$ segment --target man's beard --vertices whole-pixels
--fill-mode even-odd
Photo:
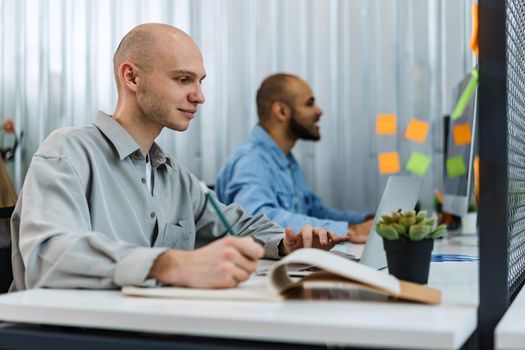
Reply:
[[[295,111],[292,111],[292,115],[290,120],[289,129],[292,133],[300,139],[305,140],[316,141],[320,140],[320,134],[318,133],[313,133],[305,127],[298,122],[295,117]]]

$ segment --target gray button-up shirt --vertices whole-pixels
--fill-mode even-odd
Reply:
[[[81,128],[65,128],[54,131],[43,143],[33,158],[11,221],[14,283],[12,290],[42,287],[69,288],[114,288],[125,285],[146,285],[155,282],[146,278],[156,257],[169,248],[188,250],[201,247],[226,234],[226,229],[218,218],[195,177],[183,166],[165,153],[154,143],[149,154],[151,161],[154,182],[153,193],[149,192],[145,180],[145,158],[136,142],[119,123],[100,111],[93,126]],[[265,257],[278,258],[278,245],[285,231],[262,215],[254,217],[246,215],[238,205],[220,206],[238,236],[251,235],[265,245]]]

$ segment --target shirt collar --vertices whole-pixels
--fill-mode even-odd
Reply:
[[[161,165],[166,164],[170,166],[171,168],[172,164],[171,159],[158,145],[158,144],[154,142],[150,150],[149,154],[151,162],[152,168],[156,168]]]
[[[251,137],[254,141],[260,143],[269,151],[271,155],[276,161],[279,167],[284,169],[289,168],[297,167],[297,162],[291,151],[287,157],[273,139],[263,127],[258,123],[254,128],[252,132]]]
[[[120,161],[131,155],[135,157],[143,157],[138,144],[131,136],[122,125],[121,125],[109,115],[101,111],[99,111],[96,117],[94,124],[109,140],[113,145],[119,155]],[[152,167],[156,168],[160,165],[165,163],[172,166],[170,157],[166,155],[160,147],[154,142],[150,150],[149,154],[151,158],[151,163]]]

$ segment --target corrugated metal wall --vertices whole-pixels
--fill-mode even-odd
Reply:
[[[317,143],[301,143],[294,151],[302,165],[313,188],[330,206],[367,211],[374,210],[387,177],[378,174],[377,153],[398,150],[404,165],[413,149],[432,155],[432,166],[425,176],[425,191],[422,195],[422,205],[430,208],[434,189],[441,184],[442,155],[441,116],[450,112],[452,88],[471,67],[472,56],[467,46],[470,29],[470,1],[440,0],[153,0],[0,0],[0,119],[11,116],[25,133],[23,147],[9,166],[19,189],[31,157],[40,143],[53,129],[64,126],[89,124],[99,109],[112,113],[116,97],[111,64],[112,54],[122,36],[135,25],[144,22],[161,22],[173,24],[188,32],[202,49],[208,76],[203,86],[207,101],[186,133],[163,131],[159,143],[208,183],[214,183],[216,174],[228,154],[246,138],[256,121],[255,92],[262,79],[269,74],[280,71],[296,73],[308,81],[325,113],[321,123],[322,139]],[[411,117],[425,120],[433,124],[429,138],[422,146],[400,137],[375,137],[375,114],[383,112],[398,113],[398,126],[403,131]]]

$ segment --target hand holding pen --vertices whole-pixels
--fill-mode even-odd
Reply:
[[[264,255],[264,249],[250,237],[235,237],[235,233],[232,227],[227,221],[208,189],[204,186],[204,191],[209,202],[230,234],[203,247],[192,251],[186,251],[171,249],[161,254],[155,261],[148,276],[164,284],[196,288],[225,288],[234,287],[249,278],[252,273],[256,271],[258,260]]]

